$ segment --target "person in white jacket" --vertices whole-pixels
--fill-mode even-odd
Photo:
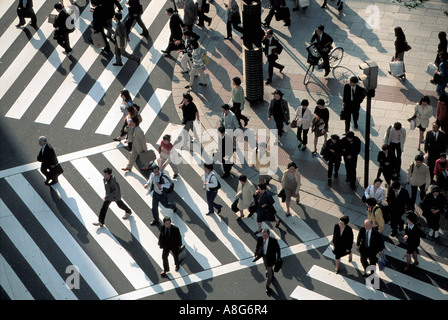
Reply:
[[[384,188],[381,187],[382,182],[383,182],[380,178],[376,178],[374,181],[373,185],[368,186],[365,190],[364,195],[365,199],[373,198],[376,200],[377,204],[381,204],[381,203],[385,198],[386,196]]]
[[[306,98],[301,101],[301,106],[298,107],[295,114],[297,121],[297,138],[299,142],[298,148],[305,152],[306,146],[308,142],[308,137],[307,137],[312,120],[313,115],[309,108],[308,109],[309,102]]]

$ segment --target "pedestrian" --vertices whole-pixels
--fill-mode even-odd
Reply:
[[[399,61],[403,62],[403,73],[402,75],[398,75],[398,77],[402,80],[406,79],[405,70],[404,57],[404,53],[409,50],[405,35],[401,27],[398,26],[394,28],[394,33],[396,38],[394,44],[395,48],[395,52],[393,56],[391,61],[393,62],[395,61]]]
[[[116,202],[117,206],[121,209],[125,211],[125,215],[121,218],[128,219],[132,213],[130,209],[121,199],[121,192],[120,187],[116,179],[112,174],[112,169],[108,167],[103,170],[103,181],[105,188],[105,196],[103,199],[103,204],[100,210],[98,221],[93,223],[94,226],[104,227],[106,214],[111,202]]]
[[[444,94],[443,94],[439,97],[436,110],[436,118],[440,125],[441,132],[442,131],[446,133],[448,129],[448,95]]]
[[[126,53],[127,40],[127,36],[125,27],[122,21],[121,22],[122,17],[121,13],[118,12],[114,14],[114,20],[116,24],[115,35],[115,54],[116,62],[112,65],[117,66],[123,66],[121,57],[122,55],[129,59],[134,61],[140,64],[141,59],[132,54]]]
[[[300,106],[296,110],[295,114],[297,122],[297,138],[299,142],[298,148],[305,152],[308,142],[308,135],[309,129],[311,125],[312,117],[311,111],[308,107],[310,102],[306,99],[303,99]]]
[[[376,199],[372,198],[370,198],[366,200],[367,213],[367,219],[371,221],[372,223],[372,227],[382,235],[384,229],[385,223],[382,207],[377,203]]]
[[[270,168],[271,164],[271,157],[270,152],[267,148],[266,142],[260,142],[257,149],[252,153],[254,157],[252,160],[252,167],[255,167],[259,174],[258,183],[262,183],[269,184],[270,180],[272,180],[271,172]]]
[[[290,162],[287,167],[287,168],[283,173],[281,181],[282,188],[286,195],[285,202],[287,210],[286,212],[286,216],[291,216],[290,210],[290,206],[291,198],[294,197],[296,198],[296,204],[300,204],[300,192],[299,194],[301,183],[301,176],[297,169],[295,162]]]
[[[352,189],[355,190],[356,188],[356,172],[358,156],[361,150],[361,142],[359,138],[355,136],[353,132],[349,131],[346,136],[341,139],[341,143],[342,155],[344,159],[344,163],[346,168],[346,177],[345,181],[350,183]]]
[[[316,29],[310,41],[311,43],[315,43],[316,48],[318,49],[322,59],[323,59],[323,68],[325,71],[324,77],[328,76],[330,72],[329,53],[332,47],[333,39],[329,34],[325,32],[325,25],[319,25]]]
[[[283,97],[283,93],[278,89],[273,92],[274,98],[270,102],[268,110],[268,118],[266,119],[270,122],[273,116],[279,138],[283,136],[284,131],[283,128],[285,124],[289,124],[290,119],[289,106],[287,101]]]
[[[432,186],[431,193],[427,194],[422,202],[421,207],[423,212],[422,215],[426,219],[429,229],[429,236],[434,236],[435,240],[439,237],[440,221],[441,215],[445,212],[447,205],[447,201],[444,195],[440,191],[442,190],[437,186]]]
[[[291,22],[289,16],[284,14],[284,10],[283,10],[286,6],[286,1],[284,0],[272,0],[270,1],[271,5],[268,15],[265,17],[263,25],[267,28],[269,28],[272,19],[276,14],[276,20],[284,20],[285,23],[284,26],[289,26]]]
[[[448,168],[447,164],[448,164],[446,157],[446,153],[441,153],[439,159],[435,161],[434,174],[433,179],[437,186],[446,193],[448,192]]]
[[[231,109],[229,105],[225,104],[221,106],[222,110],[222,111],[220,119],[220,126],[224,127],[224,129],[229,130],[234,130],[240,128],[240,124],[236,116],[230,109]]]
[[[367,270],[368,265],[375,265],[378,260],[377,255],[381,255],[384,248],[384,244],[378,231],[372,228],[372,221],[366,219],[358,234],[356,245],[356,250],[360,253],[361,257],[361,263],[364,269],[363,277],[368,277]]]
[[[161,226],[158,244],[162,251],[163,271],[159,274],[163,277],[165,277],[167,272],[171,271],[170,270],[168,259],[169,253],[171,252],[173,256],[175,265],[175,271],[177,272],[180,267],[179,254],[181,250],[182,244],[182,237],[179,228],[173,224],[169,216],[165,216],[163,219],[163,225]]]
[[[433,108],[430,104],[430,100],[428,96],[423,96],[415,107],[414,109],[416,117],[416,126],[419,130],[418,151],[420,151],[420,146],[422,142],[424,137],[424,133],[426,129],[429,125],[429,120],[432,116],[433,112]]]
[[[178,13],[173,11],[175,10],[171,7],[166,9],[166,13],[169,17],[170,35],[167,48],[161,51],[165,57],[170,55],[171,51],[180,49],[183,35],[183,29],[185,25]]]
[[[136,160],[140,153],[147,151],[147,147],[146,140],[143,130],[139,127],[140,121],[139,116],[133,116],[129,122],[128,141],[132,143],[132,149],[129,153],[129,158],[127,166],[121,169],[124,171],[132,171],[132,168]]]
[[[409,165],[407,173],[407,184],[411,184],[411,202],[412,208],[416,201],[417,193],[417,189],[421,190],[420,191],[420,200],[423,200],[426,194],[427,189],[431,182],[431,178],[428,166],[424,163],[424,159],[422,155],[419,154],[415,156],[414,162]]]
[[[448,81],[448,53],[446,52],[442,52],[444,53],[439,53],[440,61],[441,61],[438,67],[438,70],[435,71],[434,76],[435,80],[434,81],[437,85],[436,87],[436,91],[439,97],[443,95],[444,94],[446,94],[445,89],[447,87]]]
[[[105,27],[107,31],[107,37],[112,38],[112,37],[115,33],[112,26],[112,21],[116,12],[115,6],[116,8],[117,6],[118,12],[120,12],[124,9],[121,5],[119,0],[100,0],[100,2],[104,9],[105,19],[105,23],[106,21]]]
[[[243,28],[238,25],[241,23],[241,18],[238,5],[237,0],[229,0],[229,4],[224,4],[227,9],[227,22],[226,27],[227,35],[226,40],[230,40],[233,38],[232,35],[232,26],[237,31],[241,33],[241,39],[243,36]]]
[[[183,32],[183,36],[182,39],[183,43],[179,44],[180,49],[178,50],[183,53],[180,61],[182,71],[180,72],[183,74],[188,74],[189,72],[188,70],[193,68],[193,53],[198,44],[198,39],[199,41],[200,36],[193,32],[188,30]]]
[[[161,142],[160,143],[158,150],[160,156],[158,165],[162,169],[162,173],[168,165],[169,164],[173,170],[174,174],[173,175],[173,179],[177,178],[179,173],[177,164],[174,163],[173,158],[174,153],[176,152],[171,141],[171,135],[168,134],[164,135]]]
[[[56,3],[54,7],[58,13],[57,17],[52,25],[55,27],[54,38],[60,46],[64,48],[63,53],[69,56],[73,53],[70,44],[69,34],[74,31],[73,23],[70,22],[70,16],[63,7],[60,3]],[[69,28],[70,25],[73,28]]]
[[[439,66],[442,61],[441,62],[440,53],[448,52],[447,51],[448,43],[447,36],[446,32],[442,31],[438,33],[439,42],[436,57],[434,63],[437,66]]]
[[[430,171],[431,179],[433,179],[435,163],[436,160],[439,159],[441,153],[445,153],[447,146],[447,138],[446,133],[440,131],[440,126],[437,120],[432,124],[432,131],[428,131],[426,135],[424,146],[424,150],[427,158],[427,163]]]
[[[353,116],[354,128],[358,130],[358,125],[359,113],[362,103],[366,95],[363,88],[358,85],[358,77],[354,76],[350,78],[349,83],[345,84],[343,92],[343,104],[342,109],[345,114],[345,133],[350,132],[350,128],[351,119]]]
[[[206,196],[208,207],[208,211],[206,215],[214,214],[214,208],[216,208],[218,214],[220,214],[223,206],[214,202],[220,187],[220,184],[213,170],[213,164],[204,164],[204,172],[205,172],[203,180],[203,187],[206,191]]]
[[[377,154],[377,159],[379,166],[377,174],[377,178],[380,178],[382,174],[386,182],[385,188],[388,188],[391,184],[392,179],[396,173],[396,157],[394,153],[390,152],[388,144],[382,144],[382,150]]]
[[[417,220],[417,216],[413,213],[407,215],[407,223],[405,227],[405,232],[404,239],[406,243],[407,247],[406,256],[406,265],[403,270],[403,271],[407,272],[411,265],[411,254],[414,260],[412,264],[414,266],[418,266],[418,260],[417,256],[419,252],[418,249],[423,232],[420,227]]]
[[[395,122],[393,126],[389,126],[385,133],[384,142],[386,144],[389,146],[389,152],[395,155],[396,159],[395,166],[395,171],[398,177],[400,176],[401,167],[402,161],[402,154],[404,151],[404,144],[406,140],[406,129],[403,128],[401,122]]]
[[[103,6],[102,2],[99,0],[91,0],[91,7],[90,12],[92,12],[92,21],[93,33],[100,33],[104,41],[105,45],[102,50],[106,53],[111,53],[109,42],[107,40],[104,30],[106,27],[107,22],[106,21],[106,10]],[[93,40],[89,37],[89,42],[93,45]]]
[[[202,82],[199,82],[199,85],[204,87],[207,86],[207,79],[204,71],[206,67],[204,59],[204,52],[202,48],[197,41],[192,41],[191,45],[193,49],[191,53],[191,60],[192,66],[191,64],[190,80],[189,84],[184,88],[191,89],[194,83],[195,77],[198,73],[200,75]]]
[[[333,252],[335,255],[335,273],[339,273],[339,265],[341,257],[349,255],[348,261],[351,262],[352,260],[352,255],[351,251],[353,244],[354,240],[354,236],[352,228],[348,225],[349,221],[349,216],[342,216],[334,227],[333,236],[332,242],[334,246]]]
[[[175,214],[177,211],[177,207],[175,203],[169,201],[168,197],[168,193],[171,189],[172,192],[173,183],[169,177],[162,172],[158,166],[154,166],[149,178],[143,187],[148,190],[147,194],[153,191],[152,198],[152,205],[151,212],[152,210],[153,219],[150,224],[153,225],[160,223],[159,218],[159,203],[161,203],[165,208],[172,209]]]
[[[276,62],[278,60],[279,56],[283,50],[283,46],[281,44],[273,35],[273,29],[268,29],[262,39],[262,43],[264,47],[263,50],[264,53],[267,58],[268,64],[268,77],[265,83],[267,85],[272,82],[273,72],[274,67],[279,69],[280,74],[286,66],[280,64]]]
[[[197,7],[193,1],[194,0],[184,0],[184,20],[183,18],[184,26],[184,30],[186,30],[193,31],[193,27],[196,22],[198,16],[198,12]]]
[[[184,127],[181,134],[183,142],[182,143],[181,149],[188,148],[190,140],[189,135],[190,129],[194,135],[195,141],[199,141],[199,137],[194,124],[195,120],[199,126],[200,122],[199,113],[197,107],[193,101],[193,97],[188,93],[184,93],[183,96],[182,101],[179,105],[179,108],[182,109],[182,114],[183,116],[182,123]]]
[[[381,205],[382,201],[386,198],[386,194],[384,188],[381,187],[382,182],[383,182],[380,178],[376,178],[373,183],[373,184],[367,187],[364,192],[363,200],[365,201],[370,198],[372,198],[376,200],[377,204]]]
[[[40,136],[38,140],[39,145],[41,148],[37,157],[37,161],[41,162],[41,166],[40,170],[42,174],[46,177],[45,184],[48,185],[55,185],[58,181],[58,176],[63,173],[63,169],[59,162],[55,152],[52,146],[48,142],[46,136]]]
[[[244,94],[244,90],[242,86],[241,85],[241,78],[235,76],[232,80],[232,105],[231,110],[235,115],[241,128],[241,120],[243,120],[244,124],[243,126],[246,128],[249,120],[250,119],[241,113],[244,108],[245,99]]]
[[[269,229],[262,229],[262,236],[257,238],[257,242],[255,250],[255,255],[254,262],[262,258],[266,269],[266,279],[265,286],[267,294],[271,294],[272,290],[270,286],[274,278],[274,271],[273,269],[277,261],[281,260],[281,254],[280,247],[276,238],[271,237]]]
[[[387,207],[382,209],[387,210],[390,216],[390,224],[392,231],[390,234],[391,237],[395,237],[403,230],[404,222],[402,219],[403,215],[413,209],[413,205],[408,191],[404,188],[402,186],[398,181],[394,181],[391,186],[388,192],[387,197]]]
[[[342,154],[342,150],[339,135],[333,134],[328,140],[325,145],[325,152],[324,157],[328,162],[328,170],[327,172],[328,186],[332,186],[332,181],[333,171],[334,169],[334,178],[338,178],[338,173],[340,166]]]
[[[132,100],[131,96],[128,90],[125,89],[120,92],[120,96],[122,100],[120,105],[119,107],[120,111],[123,115],[123,125],[121,129],[120,134],[118,137],[113,139],[113,141],[121,141],[123,137],[127,136],[128,130],[128,126],[130,121],[132,117],[137,115],[138,111],[135,107]]]
[[[141,17],[143,13],[143,8],[141,4],[140,5],[140,0],[128,0],[126,4],[127,5],[129,6],[128,15],[128,17],[125,23],[127,37],[129,42],[129,37],[130,31],[135,21],[140,26],[142,30],[141,36],[145,37],[149,37],[149,33],[147,28],[141,18]]]
[[[267,190],[265,183],[259,183],[255,192],[253,196],[254,197],[254,201],[257,207],[257,218],[258,230],[253,233],[257,234],[261,232],[261,226],[264,221],[276,221],[275,227],[279,227],[280,221],[276,215],[276,210],[274,206],[275,201],[270,193],[265,191]]]
[[[202,27],[204,27],[204,21],[208,23],[208,26],[210,26],[213,19],[205,15],[205,13],[208,13],[210,5],[207,2],[207,0],[197,0],[196,4],[197,6],[197,11],[198,21],[197,26]]]
[[[26,23],[25,18],[31,18],[30,26],[34,28],[36,30],[38,29],[37,22],[37,18],[33,8],[33,0],[20,0],[18,1],[17,14],[19,19],[19,23],[15,27],[19,28],[23,27]]]
[[[220,137],[218,148],[219,160],[222,164],[223,168],[223,175],[220,177],[224,179],[230,176],[230,172],[232,168],[233,164],[233,136],[227,134],[226,129],[222,126],[218,128],[219,135],[219,139]]]
[[[235,199],[238,200],[237,207],[240,214],[236,221],[241,221],[242,218],[244,218],[244,210],[250,208],[254,203],[253,196],[256,190],[254,184],[248,179],[246,175],[243,174],[238,177],[239,182],[236,195],[235,194]]]
[[[325,106],[325,102],[323,99],[319,99],[315,108],[312,121],[312,132],[314,132],[314,149],[312,155],[317,155],[317,143],[319,137],[324,136],[324,145],[327,140],[327,135],[329,128],[329,110]]]

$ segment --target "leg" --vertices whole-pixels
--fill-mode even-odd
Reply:
[[[117,201],[116,202],[117,206],[121,209],[125,211],[126,213],[131,214],[131,211],[129,207],[121,200]]]
[[[100,210],[99,218],[98,221],[102,224],[106,223],[105,222],[105,219],[106,213],[108,209],[111,202],[106,200],[102,202],[104,203],[103,204]]]
[[[202,84],[206,84],[207,79],[206,78],[205,73],[203,68],[199,68],[198,71],[199,74],[202,80],[201,84],[202,82]]]
[[[162,195],[158,195],[160,203],[166,208],[168,208],[174,210],[176,209],[176,204],[172,203],[173,202],[168,201],[168,195],[167,197],[166,193],[162,193]]]
[[[144,36],[148,36],[149,34],[148,30],[145,25],[141,18],[141,15],[137,15],[139,16],[135,17],[136,22],[137,22],[142,29],[142,35]]]
[[[153,220],[155,221],[159,221],[159,215],[158,208],[160,199],[158,193],[154,191],[153,194],[152,205],[152,209]]]
[[[269,26],[273,17],[275,13],[275,9],[272,7],[269,12],[264,21],[264,23],[268,26]]]
[[[163,266],[164,272],[168,272],[170,270],[169,265],[168,258],[170,250],[169,248],[163,248],[162,252],[162,256]]]
[[[189,58],[188,54],[184,53],[183,54],[180,61],[181,67],[182,68],[182,72],[188,72],[188,66]]]
[[[308,135],[309,129],[304,129],[303,132],[303,138],[302,136],[303,142],[303,151],[308,143]]]
[[[231,21],[227,21],[226,27],[227,37],[226,39],[232,38],[232,23]]]
[[[195,79],[195,75],[198,73],[198,69],[192,69],[190,73],[190,81],[189,85],[191,88],[193,84]]]
[[[138,63],[140,62],[140,59],[135,56],[136,55],[130,54],[123,48],[118,50],[122,51],[121,52],[121,55],[125,56],[125,57]]]

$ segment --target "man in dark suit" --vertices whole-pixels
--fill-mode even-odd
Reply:
[[[126,28],[121,20],[123,15],[119,12],[114,14],[114,21],[116,22],[115,41],[115,53],[116,63],[112,64],[115,66],[123,66],[121,57],[122,55],[129,59],[133,60],[139,64],[140,64],[140,59],[134,55],[126,52],[127,40]]]
[[[108,41],[107,40],[106,35],[104,31],[104,28],[106,28],[106,10],[103,6],[102,2],[99,0],[91,0],[91,4],[92,8],[91,7],[90,12],[92,12],[92,21],[93,33],[101,33],[105,43],[105,46],[103,50],[106,53],[110,53],[110,46]],[[89,38],[89,42],[93,45],[93,42],[91,38]]]
[[[290,19],[289,15],[285,15],[284,12],[284,8],[286,7],[286,3],[285,0],[271,0],[271,7],[268,14],[265,19],[264,23],[262,24],[266,27],[269,28],[272,19],[275,14],[280,14],[280,15],[283,21],[284,19],[285,25],[283,26],[289,26],[290,24]]]
[[[403,231],[404,222],[401,218],[403,214],[408,212],[412,208],[411,199],[409,193],[406,189],[401,186],[400,182],[394,181],[391,187],[388,192],[387,196],[387,200],[388,206],[382,209],[387,210],[390,215],[390,222],[392,231],[390,236],[394,237],[398,235],[398,231],[396,230]]]
[[[70,46],[69,34],[74,30],[73,28],[69,29],[68,27],[71,23],[70,19],[69,21],[70,16],[59,2],[53,6],[58,11],[58,15],[53,25],[55,27],[54,38],[58,41],[56,42],[66,50],[63,53],[70,57],[72,50]]]
[[[268,29],[265,35],[262,40],[262,43],[264,47],[263,50],[267,58],[268,62],[268,78],[266,82],[266,86],[272,82],[273,71],[274,66],[279,69],[281,73],[285,66],[279,64],[276,61],[283,49],[283,47],[278,40],[274,38],[272,29]]]
[[[342,154],[346,168],[346,182],[350,182],[351,187],[354,191],[356,188],[356,172],[357,162],[358,156],[361,150],[361,142],[359,138],[355,136],[353,132],[349,131],[340,141],[341,148],[342,150]]]
[[[31,18],[31,21],[30,26],[37,30],[38,29],[37,24],[37,20],[36,15],[33,9],[33,0],[19,0],[19,2],[17,10],[17,14],[19,18],[19,24],[15,27],[19,28],[24,26],[26,22],[24,18]]]
[[[431,179],[433,179],[434,173],[434,169],[436,160],[440,158],[440,154],[446,152],[447,142],[447,138],[445,133],[439,130],[440,126],[437,119],[432,126],[433,130],[427,132],[425,140],[424,149],[428,159],[427,164],[430,171]]]
[[[231,136],[226,133],[226,129],[222,126],[217,129],[218,130],[220,134],[221,140],[218,147],[219,147],[220,160],[223,166],[223,170],[224,174],[220,177],[222,178],[226,178],[230,176],[230,172],[232,168],[233,164],[232,160],[233,152],[233,135]]]
[[[102,5],[104,9],[105,19],[105,27],[108,31],[107,35],[110,39],[114,33],[114,31],[112,27],[112,20],[116,11],[115,12],[115,7],[119,8],[118,9],[118,12],[122,12],[123,8],[120,3],[122,1],[116,0],[100,0]]]
[[[343,105],[342,109],[345,113],[346,118],[345,121],[345,132],[350,131],[350,125],[352,114],[353,116],[354,126],[356,130],[358,127],[358,122],[359,116],[360,106],[366,96],[364,90],[358,84],[358,78],[354,76],[350,78],[350,82],[344,86],[343,97]]]
[[[171,222],[171,218],[169,216],[165,216],[163,220],[163,225],[161,226],[158,245],[162,250],[163,248],[162,254],[163,266],[164,270],[159,274],[163,277],[165,277],[167,272],[170,270],[168,260],[168,256],[171,250],[175,263],[175,270],[178,271],[180,267],[179,256],[180,249],[182,245],[182,240],[180,232],[178,227],[174,226]]]
[[[277,261],[281,259],[280,247],[277,240],[270,236],[270,231],[267,229],[262,229],[262,237],[257,238],[257,243],[255,251],[255,257],[254,262],[263,257],[263,261],[266,268],[266,291],[269,295],[273,290],[269,287],[274,277],[274,271],[273,269]]]
[[[377,255],[382,253],[384,246],[381,236],[376,230],[372,228],[372,221],[367,219],[364,221],[364,225],[359,231],[356,244],[356,251],[360,252],[361,258],[360,256],[361,263],[365,271],[363,276],[367,277],[368,275],[366,272],[367,267],[370,265],[375,265],[378,260]]]
[[[168,46],[165,50],[161,50],[164,56],[169,56],[171,51],[176,50],[181,48],[181,46],[183,35],[183,29],[185,25],[178,13],[174,11],[173,7],[166,9],[166,13],[170,18],[169,24],[170,28],[170,34]]]
[[[59,163],[57,157],[53,148],[50,144],[47,143],[47,139],[45,136],[41,136],[38,141],[41,149],[37,157],[37,161],[42,162],[41,167],[41,171],[47,179],[43,182],[47,185],[52,185],[58,183],[58,176],[63,173],[62,168]]]
[[[125,23],[125,24],[127,35],[129,38],[129,34],[134,21],[136,21],[142,29],[142,31],[141,35],[144,37],[148,37],[149,33],[147,28],[141,18],[141,16],[143,13],[143,8],[141,4],[140,5],[140,0],[130,0],[126,3],[129,7],[129,11],[128,18]]]
[[[327,77],[330,72],[329,59],[329,53],[332,47],[333,39],[331,36],[324,32],[325,28],[323,25],[319,25],[316,29],[311,39],[311,43],[316,43],[316,46],[320,53],[324,63],[323,67],[325,71],[324,77]]]

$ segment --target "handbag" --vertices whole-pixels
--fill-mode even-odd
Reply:
[[[291,121],[290,127],[292,128],[296,128],[298,127],[298,123],[297,116],[295,119]]]
[[[406,41],[406,46],[405,50],[406,52],[412,49],[412,48]]]
[[[284,189],[283,189],[279,192],[278,197],[281,198],[282,202],[284,203],[286,200],[286,193]]]
[[[339,117],[340,115],[340,120],[345,121],[346,119],[346,115],[344,110],[341,110],[340,114]]]
[[[387,262],[386,256],[383,250],[381,256],[379,259],[377,263],[378,263],[378,266],[380,271],[384,270]]]
[[[91,37],[92,39],[92,41],[96,49],[102,48],[106,46],[106,44],[103,36],[101,32],[93,32]]]
[[[415,130],[416,126],[416,119],[412,119],[410,122],[410,130]]]
[[[232,203],[231,208],[231,210],[236,213],[237,212],[239,211],[238,206],[239,199],[237,199]]]

